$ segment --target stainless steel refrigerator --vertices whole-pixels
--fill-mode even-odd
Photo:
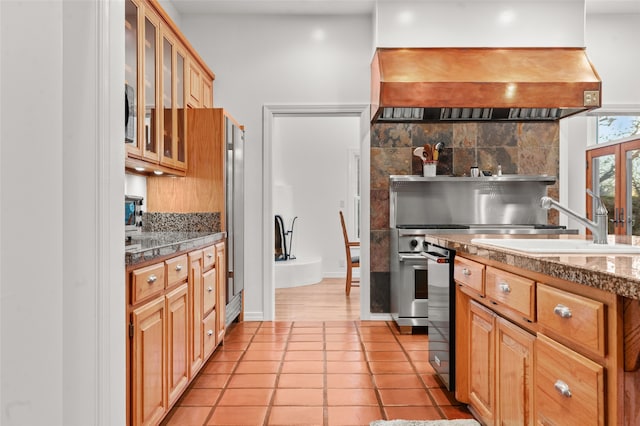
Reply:
[[[227,325],[237,318],[242,309],[242,291],[244,287],[244,169],[244,127],[239,125],[229,116],[225,114],[226,157],[225,161],[226,185],[225,192],[226,206],[225,219],[227,231],[227,269],[228,273],[227,292],[226,321]]]

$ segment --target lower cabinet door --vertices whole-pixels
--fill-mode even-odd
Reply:
[[[189,316],[187,291],[188,287],[186,282],[170,293],[166,295],[167,311],[167,343],[168,347],[167,354],[168,357],[167,362],[168,369],[167,374],[167,380],[168,402],[169,406],[176,401],[188,384],[189,377],[188,346]]]
[[[535,418],[536,424],[545,425],[580,426],[605,424],[604,403],[604,371],[603,367],[547,337],[539,333],[535,345]]]
[[[165,317],[166,313],[165,297],[161,296],[133,311],[132,316],[132,323],[134,327],[134,333],[132,347],[132,388],[133,392],[131,408],[133,425],[153,425],[158,423],[164,415],[167,405],[165,392],[164,375],[166,363]]]
[[[496,314],[474,302],[470,302],[470,324],[469,361],[469,397],[471,405],[486,425],[493,425],[495,420],[495,330]]]
[[[496,425],[533,425],[533,361],[535,336],[504,319],[498,317],[497,322],[496,375]]]
[[[217,316],[216,318],[217,313],[215,308],[203,319],[203,338],[204,356],[205,360],[208,358],[215,348],[217,344],[216,324]]]

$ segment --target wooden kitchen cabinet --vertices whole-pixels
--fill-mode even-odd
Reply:
[[[226,314],[225,310],[226,306],[226,287],[227,279],[226,256],[226,243],[222,241],[215,245],[216,251],[216,270],[217,292],[217,317],[216,330],[217,334],[216,339],[216,344],[220,344],[223,342],[226,331]]]
[[[127,0],[125,10],[125,108],[129,113],[125,115],[125,139],[126,151],[125,166],[130,172],[151,175],[156,172],[174,176],[184,176],[188,165],[187,100],[190,96],[188,83],[189,63],[198,64],[200,87],[206,85],[212,89],[214,76],[181,32],[157,2],[152,0]]]
[[[167,400],[169,405],[172,405],[179,397],[187,386],[189,379],[189,371],[188,356],[189,342],[188,291],[188,286],[186,282],[166,295],[167,339],[167,366],[168,370],[166,375],[167,381]]]
[[[472,412],[486,425],[613,425],[624,424],[624,403],[623,343],[618,337],[622,332],[622,302],[618,296],[604,291],[491,261],[486,266],[478,256],[472,260],[456,256],[456,337],[457,351],[456,374],[456,398],[468,404]],[[484,283],[477,278],[483,266],[485,270]],[[462,273],[463,268],[472,273]],[[484,295],[477,289],[485,289]]]
[[[188,257],[189,267],[189,276],[188,280],[189,290],[189,314],[190,338],[189,351],[189,365],[190,377],[193,377],[200,369],[204,362],[204,358],[202,342],[202,324],[201,320],[203,312],[203,295],[202,291],[203,275],[203,250],[197,250],[197,251],[189,253]]]

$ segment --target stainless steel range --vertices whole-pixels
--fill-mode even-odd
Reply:
[[[455,317],[453,274],[454,251],[428,244],[425,235],[461,233],[470,234],[558,234],[577,233],[577,230],[568,230],[561,226],[547,224],[547,213],[539,204],[539,199],[547,193],[547,186],[555,183],[555,177],[508,175],[497,177],[463,178],[439,176],[427,178],[415,176],[390,176],[390,228],[391,315],[402,331],[418,327],[428,327],[431,364],[451,391],[454,383],[452,370],[454,354],[452,347],[454,341],[453,330],[449,328]]]

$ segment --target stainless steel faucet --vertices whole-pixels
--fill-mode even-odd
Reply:
[[[542,208],[547,209],[553,208],[571,217],[586,227],[592,232],[594,244],[607,244],[608,228],[608,212],[600,197],[596,196],[591,190],[587,189],[587,193],[592,196],[597,205],[595,215],[595,222],[590,220],[563,206],[556,201],[549,197],[545,196],[540,199],[540,204]]]

